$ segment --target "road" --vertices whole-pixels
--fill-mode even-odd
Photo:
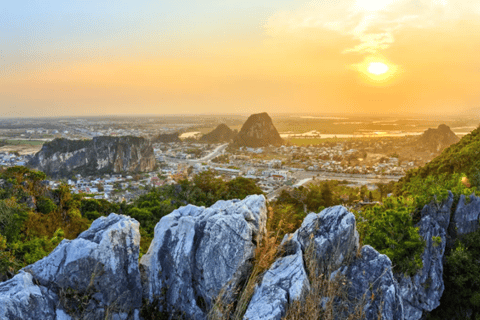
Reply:
[[[209,154],[201,158],[193,160],[188,161],[191,163],[193,163],[206,162],[218,156],[224,152],[228,145],[228,143],[224,144],[223,144],[217,147]]]

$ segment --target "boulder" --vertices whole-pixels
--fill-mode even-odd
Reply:
[[[141,308],[142,300],[142,291],[138,263],[140,238],[139,223],[132,218],[112,213],[107,217],[102,217],[94,221],[89,229],[81,234],[74,240],[63,240],[51,254],[32,265],[25,267],[22,274],[30,274],[36,283],[58,296],[57,307],[70,313],[77,313],[87,314],[95,319],[103,317],[107,309],[110,314],[121,313],[126,313],[132,317]],[[82,297],[82,303],[87,304],[85,308],[69,298],[73,296]]]
[[[233,299],[235,290],[239,284],[247,279],[251,268],[256,246],[266,231],[266,220],[267,214],[266,201],[263,195],[252,195],[243,200],[219,201],[209,208],[199,207],[191,205],[179,208],[161,219],[155,228],[154,238],[148,251],[140,260],[144,295],[151,303],[156,303],[159,309],[172,315],[181,314],[192,319],[204,319],[214,300],[221,293],[225,292],[227,301]]]
[[[422,211],[422,217],[420,222],[415,226],[419,228],[419,233],[425,241],[425,249],[422,255],[422,259],[423,267],[412,277],[402,274],[395,275],[399,283],[400,293],[404,302],[405,316],[406,319],[420,319],[425,312],[429,312],[439,306],[441,297],[444,291],[443,272],[443,258],[447,242],[447,231],[450,219],[450,212],[453,201],[453,194],[449,192],[449,196],[439,207],[434,203],[425,206]]]
[[[363,305],[363,313],[365,319],[376,319],[393,320],[410,319],[407,317],[404,318],[404,313],[402,300],[397,283],[392,272],[392,265],[390,259],[385,255],[379,253],[370,246],[367,245],[362,247],[360,254],[353,262],[348,265],[342,267],[331,275],[332,280],[336,276],[338,272],[342,274],[346,277],[348,285],[348,301],[350,312],[354,311],[354,306]]]
[[[26,272],[21,271],[13,278],[5,282],[0,283],[0,319],[42,319],[51,320],[56,319],[56,307],[58,300],[58,296],[53,292],[43,286],[34,284],[32,275]]]
[[[479,229],[480,225],[479,223],[480,213],[480,199],[473,194],[469,198],[468,204],[464,195],[460,196],[459,202],[453,215],[452,224],[449,230],[453,238],[455,239],[469,233],[474,232]]]
[[[307,274],[305,270],[301,246],[295,236],[290,235],[286,235],[282,243],[284,254],[280,259],[276,260],[269,270],[265,274],[260,285],[256,287],[253,295],[243,319],[248,320],[274,319],[279,320],[284,316],[288,305],[295,300],[299,300],[309,289],[309,282]]]
[[[358,249],[358,234],[355,228],[355,216],[342,206],[334,206],[326,209],[319,213],[310,213],[304,220],[301,226],[293,235],[287,236],[283,240],[286,250],[285,256],[277,260],[264,275],[260,284],[256,289],[246,312],[244,319],[254,320],[279,319],[285,314],[288,304],[298,299],[309,290],[309,283],[304,263],[308,259],[315,259],[318,263],[317,273],[328,274],[353,260]]]
[[[355,255],[359,246],[359,237],[356,229],[355,216],[343,206],[333,206],[325,209],[318,214],[310,213],[304,220],[301,226],[295,233],[305,255],[308,250],[312,250],[319,264],[318,272],[328,274],[337,269],[343,264],[348,263]]]

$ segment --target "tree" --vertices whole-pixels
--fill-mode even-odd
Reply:
[[[334,205],[332,192],[328,183],[325,183],[322,185],[321,194],[323,201],[325,207],[329,207],[333,205]]]

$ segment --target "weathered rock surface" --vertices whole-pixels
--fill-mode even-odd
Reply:
[[[255,147],[262,147],[272,145],[280,146],[285,142],[281,138],[270,117],[267,113],[252,114],[243,125],[240,131],[233,141],[236,146]]]
[[[348,282],[348,291],[349,301],[346,303],[364,303],[363,310],[366,319],[378,319],[380,314],[380,319],[391,320],[404,319],[404,314],[403,305],[397,282],[394,277],[392,271],[392,265],[390,259],[385,255],[379,253],[369,245],[363,246],[359,257],[350,264],[341,268],[337,271],[344,275]],[[354,309],[352,305],[349,309]]]
[[[182,314],[192,319],[205,319],[207,310],[211,307],[213,301],[224,287],[228,300],[239,283],[248,277],[256,245],[260,241],[266,230],[266,204],[264,196],[252,195],[243,200],[219,201],[209,208],[198,207],[190,205],[178,209],[161,219],[155,228],[155,235],[148,252],[142,257],[140,264],[144,292],[144,296],[152,302],[158,303],[161,310],[174,314]]]
[[[308,290],[309,284],[304,263],[304,255],[312,256],[318,263],[318,273],[329,274],[353,259],[358,247],[358,234],[355,228],[355,217],[342,206],[335,206],[324,210],[318,214],[310,213],[304,220],[300,228],[290,238],[286,237],[283,242],[287,246],[286,255],[275,262],[265,274],[260,285],[257,287],[245,314],[245,318],[250,320],[281,319],[290,303],[297,299]]]
[[[0,319],[56,319],[56,306],[58,299],[57,295],[45,287],[34,284],[32,275],[25,272],[21,272],[9,280],[0,284]]]
[[[42,149],[29,161],[28,165],[33,168],[43,171],[48,175],[55,178],[69,176],[73,174],[90,175],[97,174],[127,172],[141,172],[152,171],[155,166],[155,158],[152,145],[150,141],[139,137],[125,136],[127,137],[96,137],[91,140],[79,140],[57,139],[43,145]]]
[[[283,257],[277,260],[265,274],[260,285],[256,288],[243,320],[264,319],[271,319],[280,320],[285,314],[287,306],[294,301],[300,299],[309,289],[309,282],[307,274],[305,270],[301,246],[295,236],[286,235],[282,243],[284,247],[285,253]]]
[[[314,254],[319,263],[319,267],[318,271],[323,274],[327,274],[337,269],[342,265],[351,260],[356,253],[359,245],[358,233],[356,230],[355,216],[343,206],[335,206],[326,209],[317,214],[311,213],[305,218],[301,226],[295,233],[302,247],[304,253],[309,249],[310,245],[313,245]]]
[[[426,242],[425,249],[422,255],[422,259],[423,267],[412,277],[406,276],[402,274],[395,274],[399,283],[401,296],[404,302],[405,318],[414,320],[420,319],[425,312],[429,312],[439,306],[441,297],[444,291],[443,270],[443,257],[447,241],[447,230],[449,225],[451,208],[453,203],[453,194],[449,192],[449,197],[439,206],[433,203],[425,206],[422,211],[422,217],[419,223],[416,225],[419,229],[419,233]]]
[[[453,237],[454,238],[460,237],[464,235],[469,233],[474,232],[479,229],[480,225],[480,199],[473,194],[469,197],[469,201],[467,205],[466,197],[463,195],[460,196],[459,202],[454,213],[451,226],[449,230]]]
[[[51,254],[32,265],[28,266],[12,279],[0,285],[0,299],[6,307],[5,311],[1,309],[4,314],[19,314],[19,319],[54,319],[60,315],[70,313],[87,316],[91,319],[103,319],[106,313],[121,315],[125,318],[131,319],[138,318],[138,312],[141,307],[142,299],[142,290],[138,265],[140,236],[138,222],[131,218],[111,213],[108,217],[102,217],[94,221],[89,229],[81,234],[74,240],[63,240]],[[74,295],[82,297],[82,302],[88,305],[84,309],[70,298]],[[36,314],[42,315],[35,318]]]

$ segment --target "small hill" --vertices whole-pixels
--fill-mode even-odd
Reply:
[[[153,143],[174,143],[181,142],[181,140],[179,137],[179,133],[177,132],[169,134],[160,134],[154,138],[152,140]]]
[[[239,133],[234,140],[234,145],[238,146],[253,147],[262,147],[270,145],[281,145],[285,142],[281,138],[270,117],[267,113],[252,114],[243,125]]]
[[[416,148],[418,149],[427,150],[435,153],[443,151],[447,147],[460,141],[460,139],[446,124],[440,124],[437,129],[429,129],[424,132],[418,139],[416,143]]]
[[[220,124],[212,131],[206,134],[200,138],[200,141],[204,142],[211,143],[230,142],[235,136],[235,132],[229,128],[226,124]]]

